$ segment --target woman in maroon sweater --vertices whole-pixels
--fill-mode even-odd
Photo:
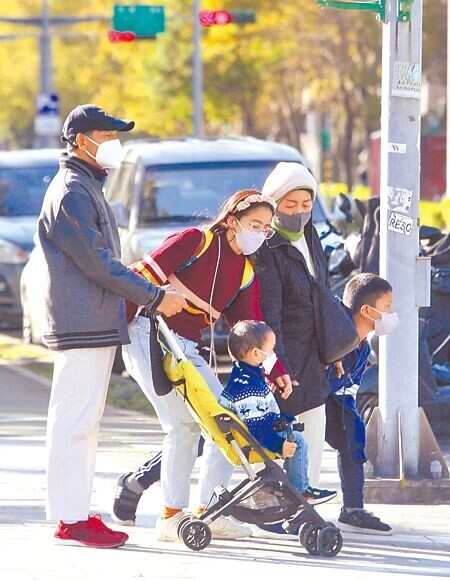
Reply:
[[[218,216],[205,230],[190,228],[168,237],[163,244],[134,266],[135,270],[159,286],[169,285],[185,295],[189,307],[166,321],[168,325],[177,335],[183,351],[199,370],[217,397],[223,388],[217,377],[199,353],[198,346],[202,330],[211,325],[223,314],[231,326],[239,320],[250,319],[261,320],[258,284],[251,265],[246,256],[255,252],[273,232],[270,227],[275,205],[270,199],[263,199],[257,190],[245,190],[236,193],[225,203]],[[139,313],[129,325],[131,344],[123,347],[124,362],[129,373],[137,381],[156,411],[165,435],[162,452],[161,481],[165,508],[156,525],[157,540],[178,541],[177,524],[189,502],[190,478],[197,455],[200,431],[182,399],[174,389],[164,396],[156,395],[152,377],[149,341],[149,319]],[[217,485],[227,485],[233,469],[214,443],[208,440],[205,443],[199,481],[199,510],[208,504]],[[142,468],[132,473],[124,475],[119,479],[118,497],[122,504],[130,502],[135,510],[144,488],[139,483]],[[220,517],[211,526],[214,538],[239,538],[251,534],[250,528],[225,517]],[[285,397],[292,391],[290,378],[278,362],[270,375]],[[115,518],[126,524],[134,524],[134,520],[126,522],[115,509]]]

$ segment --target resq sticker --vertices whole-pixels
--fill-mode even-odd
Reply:
[[[388,229],[394,232],[407,236],[411,236],[414,219],[392,211],[388,220]]]

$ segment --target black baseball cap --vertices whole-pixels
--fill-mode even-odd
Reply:
[[[136,122],[129,120],[125,120],[113,117],[97,106],[92,104],[85,104],[75,107],[68,115],[63,126],[61,140],[64,142],[74,143],[77,133],[84,133],[95,130],[102,131],[116,131],[120,132],[133,130]]]

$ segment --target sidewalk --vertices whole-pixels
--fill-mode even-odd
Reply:
[[[367,507],[393,526],[394,534],[390,537],[344,534],[344,547],[336,558],[311,557],[297,542],[253,538],[237,542],[213,541],[205,551],[196,553],[177,543],[163,543],[154,541],[154,526],[161,503],[160,486],[154,486],[145,494],[139,507],[138,527],[126,529],[131,539],[124,547],[114,550],[98,550],[75,547],[61,547],[52,544],[53,526],[45,522],[44,508],[45,424],[50,382],[35,377],[17,367],[0,364],[0,578],[6,581],[82,581],[125,581],[131,579],[173,580],[190,579],[249,579],[292,578],[299,576],[306,580],[331,574],[337,580],[370,580],[380,573],[386,578],[399,580],[412,578],[450,577],[450,505],[433,506],[413,505],[373,505]],[[162,437],[158,422],[149,416],[108,407],[102,422],[96,475],[92,500],[92,511],[101,513],[109,523],[109,510],[112,503],[115,480],[119,474],[135,467],[151,453],[159,449]],[[323,485],[329,488],[339,486],[334,452],[327,448],[324,455]],[[335,520],[339,514],[340,500],[319,507],[320,513],[328,520]],[[450,464],[450,445],[449,441],[440,443],[446,459]],[[236,471],[232,482],[238,482],[243,473]]]

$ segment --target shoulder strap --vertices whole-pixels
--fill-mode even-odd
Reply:
[[[249,259],[246,258],[241,284],[239,291],[245,290],[253,281],[254,277],[254,270],[252,265]]]
[[[176,270],[179,272],[183,270],[194,262],[208,249],[211,244],[213,240],[214,234],[210,230],[202,231],[202,238],[199,244],[190,259],[180,267]]]

